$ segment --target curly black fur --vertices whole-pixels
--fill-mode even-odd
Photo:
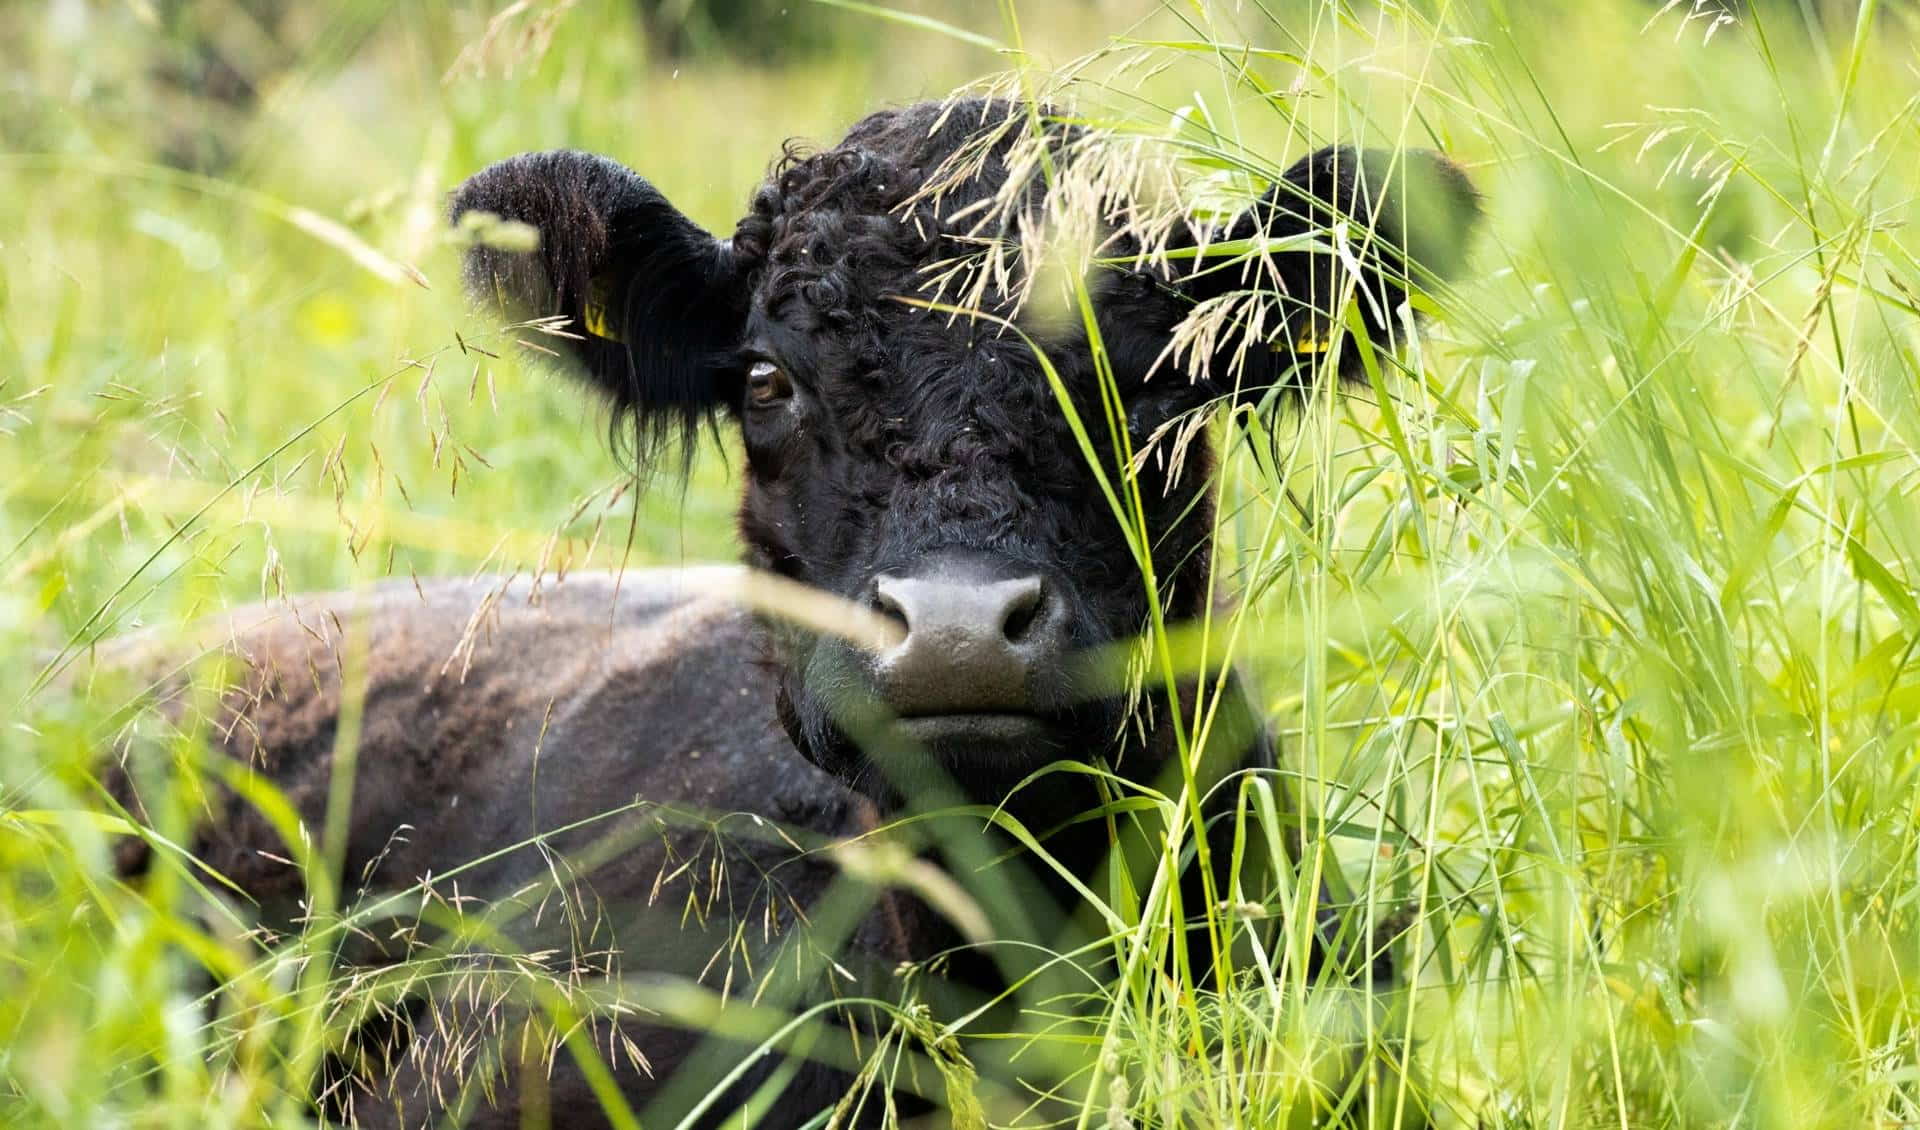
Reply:
[[[983,237],[1018,241],[1020,216],[1040,202],[1047,186],[1015,152],[1037,119],[1058,157],[1079,134],[1026,105],[975,99],[881,111],[858,122],[838,145],[810,155],[790,146],[727,242],[700,232],[636,174],[605,160],[571,152],[517,157],[479,173],[455,195],[454,213],[481,208],[537,226],[543,243],[536,257],[477,249],[468,267],[475,288],[519,311],[563,315],[586,332],[573,358],[631,424],[642,451],[711,410],[738,422],[749,468],[739,523],[750,563],[859,601],[870,599],[874,577],[960,546],[1041,577],[1070,606],[1074,645],[1091,646],[1137,634],[1149,618],[1142,571],[1029,341],[1004,328],[1018,323],[1050,362],[1096,442],[1099,468],[1116,481],[1126,452],[1180,412],[1297,383],[1330,321],[1343,278],[1335,255],[1295,245],[1232,267],[1202,256],[1169,273],[1107,269],[1089,281],[1112,374],[1126,405],[1128,436],[1105,429],[1094,356],[1082,327],[1043,325],[1023,315],[1018,278],[972,292],[978,307],[963,317],[927,304],[951,298],[936,285],[955,261],[980,256]],[[1326,149],[1302,161],[1225,231],[1189,233],[1213,241],[1306,235],[1348,220],[1360,311],[1376,341],[1391,342],[1410,269],[1450,269],[1477,207],[1465,177],[1441,157]],[[1211,522],[1210,449],[1193,442],[1178,460],[1151,460],[1138,473],[1160,598],[1171,619],[1198,615],[1205,599]],[[886,800],[886,788],[836,721],[831,697],[862,692],[862,661],[848,646],[775,631],[783,719],[806,756]],[[1246,287],[1277,292],[1285,314],[1277,340],[1251,358],[1205,358],[1188,373],[1164,371],[1170,335],[1196,305]],[[1080,744],[1122,732],[1117,701],[1088,698],[1064,669],[1048,673],[1035,694]],[[769,407],[744,396],[745,370],[756,361],[772,361],[788,373],[797,394]],[[989,770],[958,757],[945,767],[990,796],[1029,766]],[[588,310],[593,295],[610,296],[597,316]],[[1085,756],[1087,747],[1034,752]]]

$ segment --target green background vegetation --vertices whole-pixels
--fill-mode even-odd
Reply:
[[[174,869],[136,887],[115,879],[94,766],[126,724],[130,689],[85,662],[93,642],[285,593],[408,576],[729,560],[735,455],[724,435],[699,452],[691,482],[632,489],[587,398],[509,353],[499,328],[465,309],[441,215],[446,191],[493,158],[563,144],[612,154],[642,171],[698,221],[725,232],[786,137],[830,139],[861,113],[1014,68],[1039,81],[1095,50],[1075,97],[1134,130],[1186,145],[1196,194],[1238,200],[1310,146],[1338,138],[1443,148],[1472,170],[1490,210],[1470,266],[1389,397],[1317,398],[1280,422],[1273,462],[1238,444],[1224,472],[1223,587],[1247,598],[1213,628],[1260,694],[1328,867],[1384,911],[1407,907],[1398,948],[1411,980],[1392,1004],[1373,1089],[1348,1110],[1381,1124],[1420,1108],[1444,1126],[1896,1126],[1920,1123],[1920,505],[1920,77],[1912,6],[1764,3],[1725,24],[1685,4],[1044,4],[910,9],[1019,51],[843,9],[657,7],[648,19],[620,0],[501,6],[309,4],[270,19],[243,4],[58,3],[0,8],[0,992],[0,1123],[27,1126],[292,1126],[325,1022],[288,966],[260,960]],[[1206,1004],[1224,1038],[1196,1057],[1176,1016],[1191,1008],[1144,973],[1111,993],[1090,1126],[1305,1125],[1346,1098],[1315,1090],[1352,1038],[1322,1009],[1248,979]],[[198,1000],[208,970],[243,988],[212,1022]],[[250,93],[214,97],[207,43]]]

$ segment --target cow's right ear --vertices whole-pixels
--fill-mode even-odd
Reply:
[[[640,175],[612,160],[575,150],[519,155],[491,166],[466,181],[451,198],[451,220],[476,238],[466,257],[465,276],[470,296],[516,319],[554,318],[556,334],[525,333],[522,338],[561,354],[576,372],[609,396],[621,417],[631,420],[640,455],[661,439],[691,431],[733,392],[746,307],[745,277],[730,246],[694,224]]]

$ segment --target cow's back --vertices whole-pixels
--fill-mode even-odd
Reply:
[[[318,843],[338,751],[354,749],[353,805],[344,868],[343,910],[376,920],[349,932],[342,959],[365,966],[453,954],[467,975],[506,993],[515,977],[676,976],[739,992],[772,965],[765,950],[797,938],[796,924],[838,875],[818,848],[871,826],[863,804],[797,753],[778,724],[752,618],[729,603],[701,595],[703,571],[576,575],[560,580],[404,582],[249,607],[200,625],[190,643],[156,636],[125,641],[109,660],[148,671],[164,710],[179,725],[204,727],[209,745],[239,771],[280,789]],[[285,844],[254,803],[217,788],[217,801],[196,828],[195,853],[257,901],[268,925],[292,929],[308,892]],[[181,671],[183,653],[235,656],[232,689],[200,710]],[[693,1043],[669,1026],[627,1025],[653,1072],[664,1079]],[[445,1086],[430,1039],[414,1043],[396,1079],[420,1096]],[[883,921],[867,914],[826,951],[891,949]],[[136,808],[166,766],[135,766],[115,786]],[[623,1074],[630,1098],[645,1099],[655,1084],[631,1063]],[[129,871],[152,865],[142,851],[124,860]],[[512,951],[514,962],[460,955]],[[362,1094],[364,1116],[388,1099]]]
[[[185,646],[158,636],[128,642],[113,659],[151,671],[165,708],[181,725],[205,724],[212,744],[282,788],[314,833],[320,828],[342,723],[343,687],[360,687],[357,750],[354,833],[347,857],[383,885],[446,872],[522,838],[590,820],[637,798],[674,809],[757,816],[834,834],[843,826],[848,796],[832,779],[800,758],[778,726],[752,622],[732,604],[701,596],[699,570],[574,575],[563,580],[388,582],[362,591],[308,596],[244,608],[196,626]],[[244,810],[208,822],[203,847],[213,864],[249,890],[270,892],[298,877],[252,853],[264,844],[246,830]],[[176,670],[184,652],[219,651],[242,661],[212,717],[201,717]]]

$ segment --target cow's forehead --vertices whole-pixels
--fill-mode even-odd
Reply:
[[[746,349],[783,363],[799,384],[825,396],[837,426],[857,435],[913,444],[963,427],[1000,433],[1012,428],[1045,429],[1061,416],[1047,372],[1032,353],[1035,344],[1044,349],[1070,387],[1093,370],[1074,360],[1087,349],[1080,334],[1046,332],[1039,319],[1022,317],[1026,264],[1002,190],[1015,181],[1044,194],[1044,182],[1012,169],[1003,158],[1012,136],[1004,126],[1011,110],[982,102],[953,117],[884,113],[862,123],[838,147],[809,156],[787,159],[755,195],[752,212],[737,228],[736,241],[753,261]],[[957,154],[967,153],[977,137],[993,143],[959,178],[938,173]],[[1024,442],[1045,445],[1051,437],[1033,434]]]
[[[1072,382],[1080,366],[1064,363],[1067,345],[1033,328],[1014,333],[1005,321],[928,307],[911,294],[905,302],[887,298],[855,312],[851,319],[828,318],[802,303],[784,303],[774,310],[757,310],[748,322],[748,351],[756,357],[763,354],[783,364],[803,386],[822,392],[857,393],[894,413],[955,411],[969,407],[976,398],[1051,389],[1046,372],[1033,353],[1035,346],[1046,349],[1063,379]]]
[[[831,230],[828,238],[807,238],[796,233],[783,254],[775,253],[755,278],[747,334],[749,345],[774,355],[804,378],[827,379],[846,375],[877,383],[905,368],[930,376],[928,361],[939,361],[936,371],[981,354],[1003,359],[1020,340],[1007,326],[1019,316],[1018,302],[1005,285],[960,288],[953,281],[972,270],[946,239],[921,240],[893,216],[867,214],[848,224],[843,216],[803,217]]]
[[[998,319],[1015,314],[1015,294],[1024,274],[1017,243],[1003,242],[986,247],[970,233],[879,208],[851,212],[828,208],[779,218],[773,230],[775,240],[752,281],[754,312],[809,329],[822,324],[848,329],[884,321],[898,327],[911,321],[905,315],[937,305],[975,310]],[[958,328],[955,335],[964,340],[969,332]]]
[[[1032,179],[1029,173],[1014,173],[1001,158],[1013,139],[1007,126],[1025,121],[1011,105],[984,101],[951,108],[925,107],[879,113],[860,122],[838,146],[808,156],[791,151],[753,196],[750,212],[736,225],[734,248],[752,267],[751,286],[755,314],[805,332],[870,330],[890,337],[909,325],[902,302],[955,299],[999,318],[1012,314],[1007,292],[1019,284],[996,272],[990,286],[954,286],[954,279],[974,273],[965,264],[1000,255],[1017,266],[1017,248],[1011,243],[992,246],[985,239],[1010,231],[1000,197],[1010,183]],[[964,173],[950,173],[948,163],[975,150],[979,141],[993,142],[978,158],[961,162]],[[964,341],[969,331],[957,326],[952,337]]]

